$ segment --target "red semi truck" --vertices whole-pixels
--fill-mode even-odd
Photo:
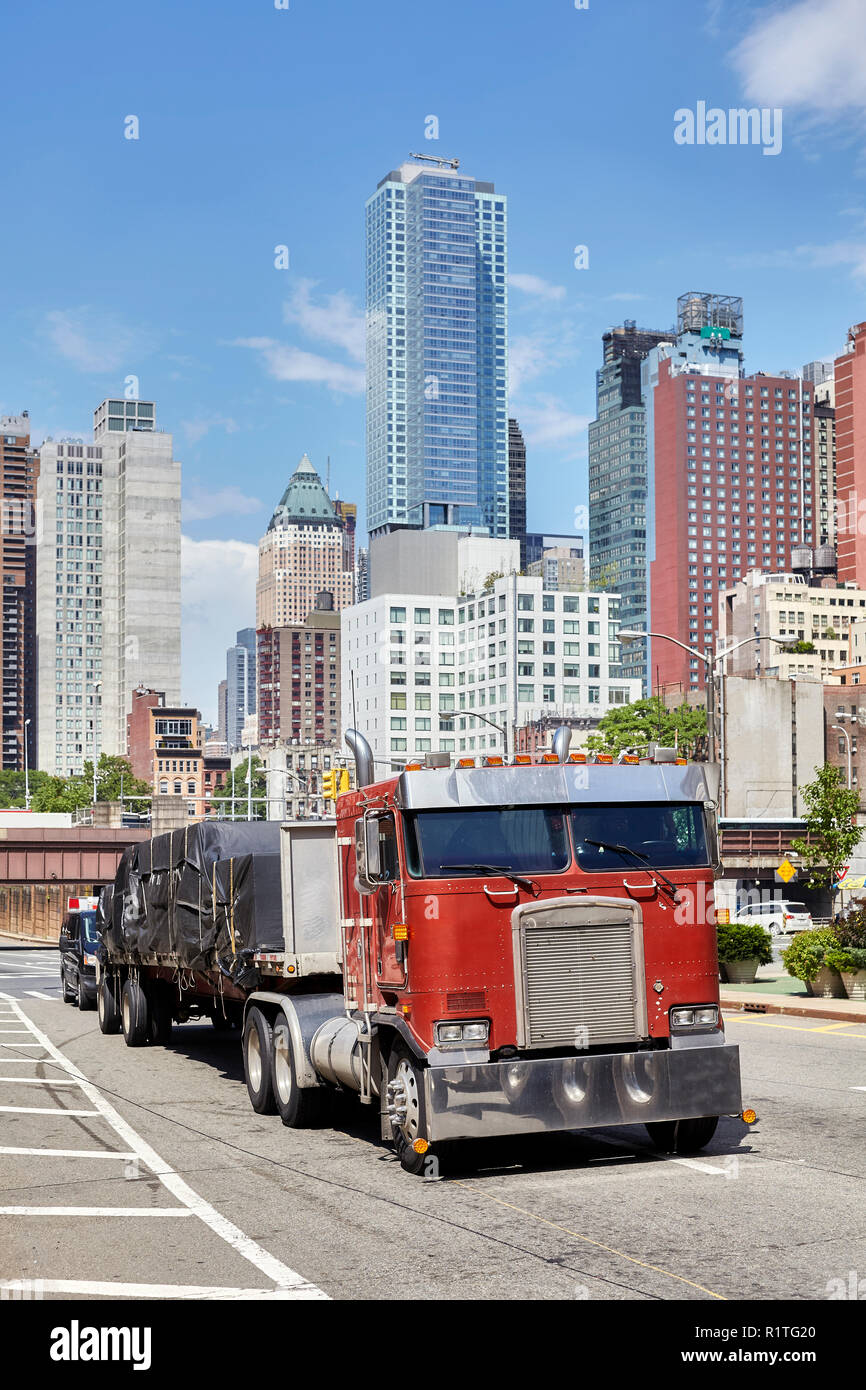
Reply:
[[[356,761],[357,788],[338,798],[335,823],[288,823],[280,830],[281,941],[258,943],[232,978],[208,959],[191,971],[161,950],[101,958],[98,1002],[102,1031],[122,1029],[128,1044],[167,1040],[173,1020],[204,1014],[241,1028],[247,1091],[257,1113],[277,1113],[292,1128],[322,1123],[335,1090],[350,1090],[379,1108],[382,1137],[393,1143],[405,1169],[423,1173],[442,1146],[464,1139],[644,1123],[659,1148],[692,1152],[710,1141],[720,1116],[742,1114],[738,1048],[726,1041],[720,1009],[712,885],[718,863],[716,766],[679,761],[671,749],[618,762],[569,753],[569,731],[563,728],[542,760],[459,759],[455,767],[439,755],[376,781],[369,743],[354,730],[346,736]],[[222,883],[236,875],[232,860],[217,866]],[[237,953],[230,906],[222,910]]]

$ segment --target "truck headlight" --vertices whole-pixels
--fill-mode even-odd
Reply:
[[[705,1006],[675,1007],[670,1010],[670,1023],[672,1031],[683,1031],[713,1029],[718,1027],[718,1005],[706,1005]]]
[[[435,1034],[437,1045],[461,1045],[466,1043],[481,1044],[486,1044],[489,1036],[489,1020],[476,1020],[463,1022],[440,1022],[435,1024]]]
[[[91,965],[95,966],[97,962],[97,956],[93,954],[84,953],[84,964]]]

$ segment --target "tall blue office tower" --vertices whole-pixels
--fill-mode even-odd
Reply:
[[[415,158],[381,180],[366,207],[367,429],[368,530],[379,534],[395,527],[455,526],[506,538],[509,526],[508,475],[506,199],[492,185],[459,173],[456,161]]]

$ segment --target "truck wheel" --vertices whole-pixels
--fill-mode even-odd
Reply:
[[[130,977],[124,982],[121,999],[121,1020],[124,1039],[128,1047],[140,1047],[146,1045],[148,1038],[148,1007],[146,995],[138,980]]]
[[[414,1147],[415,1141],[423,1142],[426,1137],[426,1120],[424,1109],[423,1087],[419,1071],[406,1048],[397,1043],[392,1049],[389,1057],[387,1076],[387,1103],[395,1150],[403,1168],[408,1172],[416,1175],[424,1172],[430,1160],[427,1144],[420,1153]]]
[[[64,1003],[75,1003],[77,998],[75,990],[70,988],[67,983],[65,970],[61,968],[61,978],[62,998]]]
[[[277,1107],[272,1082],[272,1057],[273,1049],[271,1024],[261,1009],[253,1005],[248,1011],[243,1030],[243,1050],[244,1070],[249,1097],[254,1111],[260,1114],[275,1114]]]
[[[172,1003],[170,989],[164,982],[159,981],[154,983],[150,992],[149,1025],[150,1039],[153,1044],[165,1046],[169,1044],[172,1034]]]
[[[80,1011],[89,1011],[93,1009],[95,1005],[95,1001],[87,994],[83,981],[79,979],[77,994],[77,1005]]]
[[[116,981],[114,976],[103,976],[98,987],[97,1000],[97,1007],[99,1026],[102,1034],[114,1034],[120,1031],[121,1025],[121,1014],[116,995]]]
[[[299,1087],[292,1040],[288,1021],[283,1016],[278,1018],[273,1028],[273,1091],[277,1110],[284,1125],[298,1129],[315,1127],[325,1121],[332,1096],[331,1091],[321,1087]]]
[[[716,1116],[662,1122],[648,1123],[646,1127],[653,1145],[662,1152],[679,1153],[692,1153],[703,1149],[713,1138],[720,1118]]]

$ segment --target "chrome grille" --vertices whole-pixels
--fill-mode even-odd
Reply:
[[[523,925],[523,952],[526,1046],[539,1048],[565,1046],[582,1048],[613,1043],[638,1041],[642,1035],[643,1003],[642,982],[638,974],[639,951],[637,947],[635,925],[630,919],[582,924],[575,922],[573,908],[568,923],[534,926],[531,919]]]

